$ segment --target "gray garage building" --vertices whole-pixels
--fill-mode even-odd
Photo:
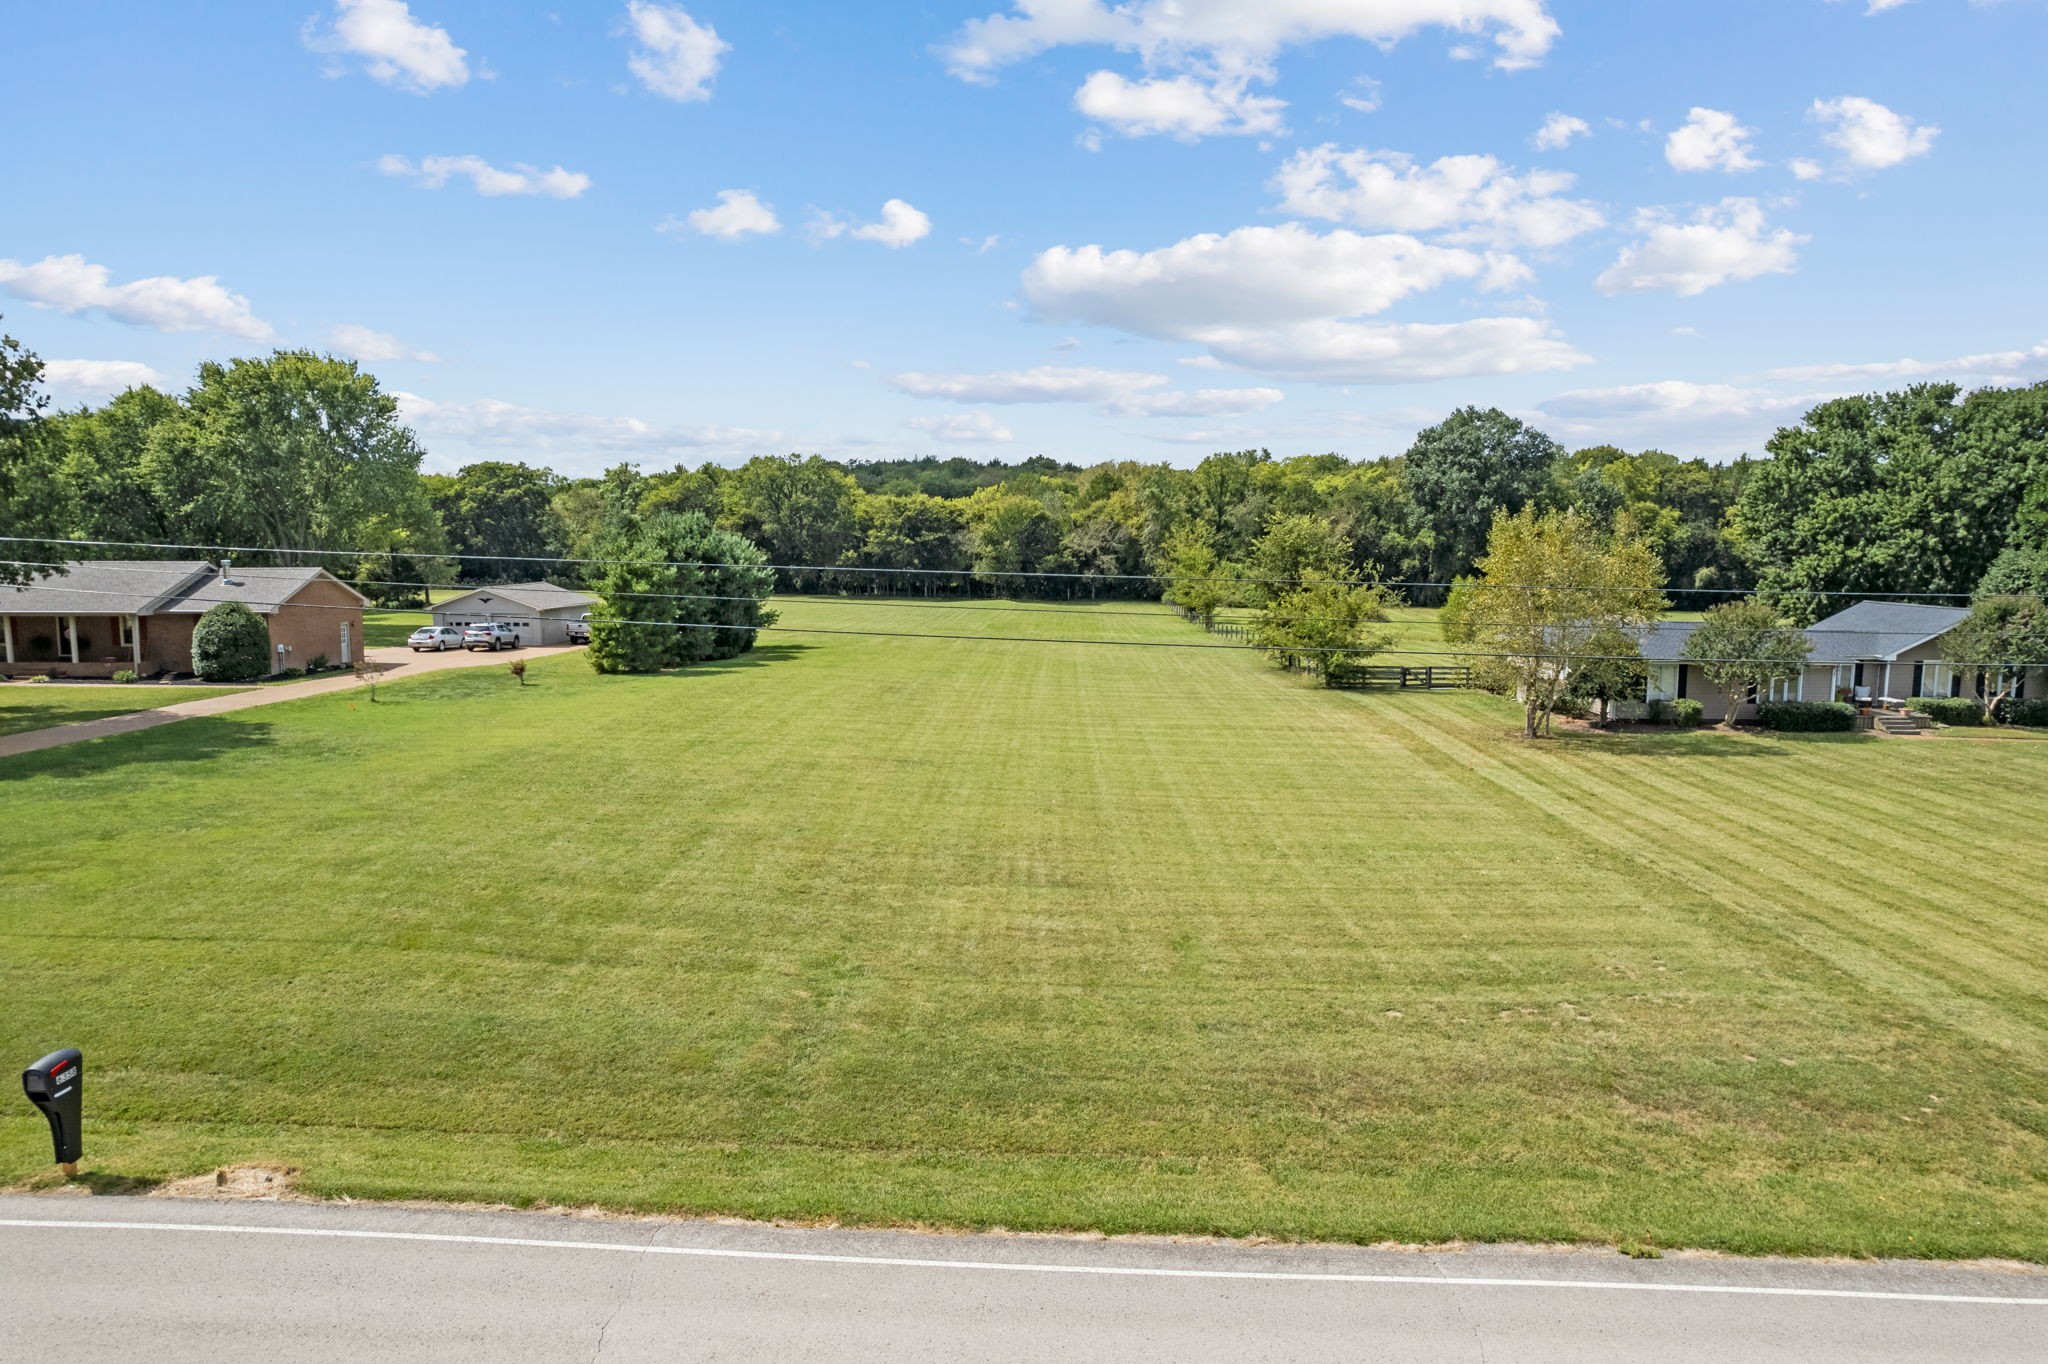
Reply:
[[[470,624],[496,621],[512,626],[522,645],[559,645],[568,643],[567,622],[585,616],[595,601],[593,597],[542,581],[482,587],[431,607],[432,623],[460,628]]]

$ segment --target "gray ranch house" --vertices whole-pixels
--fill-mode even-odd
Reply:
[[[1943,640],[1970,615],[1968,608],[1865,601],[1816,623],[1804,632],[1816,647],[1796,680],[1772,685],[1765,700],[1846,701],[1877,706],[1897,706],[1913,698],[1977,695],[1977,681],[1943,662]],[[1635,716],[1646,712],[1649,703],[1691,698],[1701,703],[1708,723],[1727,719],[1730,698],[1706,679],[1698,665],[1684,661],[1685,644],[1699,627],[1696,622],[1663,622],[1644,632],[1642,652],[1651,672],[1644,700],[1618,710]],[[2048,695],[2048,668],[2023,668],[2018,696]],[[1745,701],[1738,720],[1754,715],[1754,705]]]
[[[524,646],[569,644],[568,622],[585,617],[596,598],[542,581],[481,587],[431,607],[432,624],[459,628],[476,623],[500,622],[511,626]]]

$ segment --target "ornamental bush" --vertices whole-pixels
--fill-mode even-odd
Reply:
[[[2024,699],[2007,698],[1998,703],[1995,714],[2001,724],[2034,727],[2048,727],[2048,699]]]
[[[1920,697],[1907,700],[1906,705],[1909,710],[1927,715],[1938,722],[1946,725],[1968,727],[1982,726],[1983,720],[1983,708],[1975,699],[1967,698]]]
[[[192,647],[194,670],[201,678],[211,681],[241,682],[262,678],[270,668],[270,641],[267,627],[261,618],[239,602],[221,602],[204,613],[193,630]]]
[[[1694,699],[1680,698],[1670,703],[1673,723],[1680,728],[1703,726],[1704,721],[1704,709],[1702,703]]]
[[[1781,732],[1821,733],[1852,732],[1857,728],[1858,712],[1856,706],[1843,702],[1814,702],[1779,701],[1759,703],[1757,721],[1761,728]]]

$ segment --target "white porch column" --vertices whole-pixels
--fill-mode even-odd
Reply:
[[[15,661],[14,639],[11,616],[0,617],[0,640],[4,640],[4,647],[5,663],[12,665]]]
[[[142,652],[140,640],[140,616],[131,614],[128,618],[130,625],[131,639],[132,667],[138,674],[142,667]]]
[[[65,617],[68,628],[68,640],[70,656],[70,662],[74,665],[79,664],[80,660],[78,644],[78,633],[75,615]]]
[[[1798,674],[1797,682],[1796,701],[1805,702],[1804,691],[1806,676],[1806,669],[1802,666]]]
[[[1883,677],[1883,696],[1879,699],[1888,700],[1893,699],[1892,682],[1892,664],[1888,661],[1885,665]]]

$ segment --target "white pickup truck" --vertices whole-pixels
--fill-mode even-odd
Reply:
[[[575,645],[587,645],[590,639],[589,618],[585,615],[563,622],[568,643]]]

